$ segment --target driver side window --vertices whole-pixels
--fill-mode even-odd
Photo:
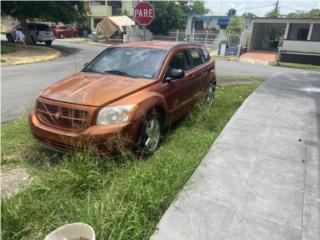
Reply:
[[[169,69],[181,69],[185,71],[189,70],[191,66],[188,55],[188,52],[186,50],[182,50],[174,55],[169,65]]]

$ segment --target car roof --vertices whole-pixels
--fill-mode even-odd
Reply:
[[[188,46],[192,45],[198,47],[203,47],[203,45],[198,43],[185,42],[171,41],[165,41],[154,40],[150,41],[146,41],[132,42],[123,43],[115,45],[114,47],[134,47],[149,48],[153,48],[166,50],[170,50],[176,47],[184,46]]]

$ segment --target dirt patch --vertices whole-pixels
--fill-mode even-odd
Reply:
[[[10,170],[3,172],[2,170],[0,175],[1,181],[1,198],[3,199],[8,198],[16,194],[20,191],[26,186],[30,184],[33,180],[33,179],[30,174],[29,175],[25,168],[18,168]]]

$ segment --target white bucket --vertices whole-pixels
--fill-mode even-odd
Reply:
[[[90,225],[82,223],[71,223],[73,224],[68,224],[58,228],[46,236],[44,240],[95,240],[95,234],[93,229]]]

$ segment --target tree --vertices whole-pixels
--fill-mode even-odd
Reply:
[[[237,33],[241,33],[245,28],[245,22],[242,16],[234,16],[230,18],[228,26],[226,30],[229,33],[233,33],[231,32]]]
[[[265,17],[274,18],[278,18],[280,17],[280,13],[279,0],[277,0],[277,1],[273,10],[267,13],[266,13]]]
[[[155,9],[156,17],[153,21],[148,27],[154,34],[168,34],[169,29],[177,29],[183,26],[183,22],[184,22],[182,18],[183,16],[182,9],[179,3],[175,1],[156,1],[152,3]]]
[[[320,9],[313,9],[308,12],[307,11],[297,10],[296,12],[290,13],[286,16],[289,18],[320,18]]]
[[[205,7],[204,2],[203,0],[197,0],[195,1],[191,1],[192,3],[190,7],[191,13],[193,13],[201,15],[207,14],[209,11],[209,9]]]
[[[180,6],[181,6],[181,11],[182,9],[183,14],[196,14],[203,15],[209,13],[209,9],[205,7],[205,4],[203,0],[190,0],[186,1],[178,1]]]
[[[252,18],[256,18],[258,16],[250,12],[244,12],[242,15],[242,17],[252,19]]]
[[[272,18],[279,18],[281,16],[280,13],[279,9],[275,9],[265,14],[265,17]]]
[[[10,16],[15,17],[20,21],[23,33],[25,34],[27,44],[34,44],[31,37],[29,27],[28,29],[27,20],[32,21],[35,19],[58,22],[60,21],[65,23],[69,23],[77,21],[84,21],[84,16],[87,12],[87,8],[85,2],[77,1],[40,1],[36,2],[26,1],[3,1],[1,4],[1,12]]]
[[[147,27],[155,34],[168,34],[170,29],[175,29],[184,28],[186,23],[185,19],[188,14],[198,14],[202,15],[208,13],[209,9],[205,8],[203,0],[199,0],[197,1],[153,1],[152,3],[155,9],[156,17],[152,23]]]

